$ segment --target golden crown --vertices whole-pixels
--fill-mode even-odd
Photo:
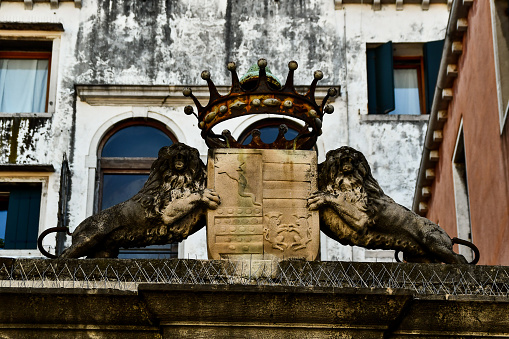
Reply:
[[[290,61],[288,65],[289,71],[285,85],[281,86],[276,78],[266,68],[268,62],[264,59],[260,59],[257,64],[259,69],[257,76],[253,76],[251,67],[249,76],[245,76],[239,81],[234,62],[230,62],[227,67],[232,75],[232,84],[230,92],[226,95],[220,95],[211,79],[209,71],[203,71],[201,75],[202,79],[206,80],[209,88],[210,98],[207,106],[202,106],[198,100],[193,94],[191,88],[186,88],[183,92],[184,96],[192,98],[198,110],[198,114],[195,113],[193,107],[189,105],[185,107],[184,112],[189,115],[194,114],[197,118],[202,137],[210,148],[242,148],[309,149],[314,146],[318,137],[321,133],[323,117],[325,113],[333,113],[334,107],[326,103],[328,99],[337,95],[337,89],[329,88],[321,104],[317,105],[315,99],[315,93],[317,82],[323,78],[323,73],[318,70],[314,72],[314,78],[308,91],[305,95],[301,95],[296,92],[294,85],[294,72],[298,67],[297,61]],[[252,130],[252,140],[245,146],[234,139],[229,130],[224,130],[221,135],[213,133],[212,128],[221,122],[237,117],[250,115],[254,114],[270,114],[293,117],[303,122],[304,126],[298,130],[297,136],[291,140],[285,139],[285,134],[288,129],[286,125],[281,125],[276,140],[270,144],[265,143],[260,139],[260,130]]]

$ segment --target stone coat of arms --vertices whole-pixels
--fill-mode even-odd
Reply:
[[[207,211],[207,234],[209,259],[232,258],[239,255],[252,254],[272,255],[287,258],[304,258],[312,261],[317,258],[319,249],[319,217],[317,211],[310,211],[307,207],[307,199],[312,192],[316,191],[316,171],[317,165],[316,152],[299,150],[243,149],[221,149],[210,149],[208,163],[208,188],[213,189],[221,196],[221,205],[216,209]]]

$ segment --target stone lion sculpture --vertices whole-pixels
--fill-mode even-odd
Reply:
[[[72,245],[62,253],[61,258],[76,258],[86,256],[90,258],[106,258],[117,257],[120,248],[144,247],[149,245],[164,244],[181,241],[193,233],[205,226],[205,213],[207,209],[216,209],[220,202],[218,195],[212,190],[206,188],[206,168],[200,158],[197,150],[181,143],[177,143],[173,145],[161,148],[156,159],[152,165],[149,177],[142,189],[134,196],[128,200],[105,210],[84,220],[72,234]]]
[[[329,151],[326,156],[326,161],[318,166],[318,184],[320,191],[311,195],[308,200],[308,206],[310,210],[320,210],[320,229],[330,237],[345,245],[354,245],[372,249],[390,249],[402,251],[406,261],[419,262],[437,262],[467,264],[467,260],[463,256],[453,252],[453,242],[444,230],[429,220],[418,215],[395,202],[385,194],[377,182],[373,177],[368,163],[362,153],[350,147],[345,146],[335,150]]]

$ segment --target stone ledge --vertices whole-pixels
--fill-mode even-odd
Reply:
[[[0,288],[0,337],[33,337],[42,336],[56,338],[80,337],[137,338],[199,338],[252,337],[275,338],[348,337],[376,338],[389,337],[402,338],[420,336],[460,337],[469,336],[497,337],[509,335],[509,297],[471,296],[415,296],[411,291],[399,289],[275,286],[175,284],[140,284],[136,292],[111,290],[26,288]]]
[[[361,123],[370,123],[368,122],[379,123],[396,121],[403,122],[426,122],[430,119],[428,114],[416,115],[398,115],[376,114],[360,114],[360,119]]]
[[[205,105],[209,99],[209,90],[207,85],[193,85],[189,86],[179,85],[101,85],[91,85],[79,84],[74,86],[81,101],[89,104],[93,106],[134,106],[163,107],[193,105],[192,99],[182,95],[183,89],[188,87],[192,88],[193,94]],[[341,86],[316,86],[315,97],[317,102],[321,102],[326,95],[329,88],[334,87],[339,90]],[[230,86],[217,86],[217,90],[223,95],[229,92]],[[304,93],[310,88],[307,86],[294,86],[298,93]],[[336,98],[330,98],[331,103]]]

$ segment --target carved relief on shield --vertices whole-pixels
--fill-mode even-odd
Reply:
[[[240,256],[247,254],[272,255],[282,258],[305,258],[310,261],[317,258],[319,246],[319,227],[318,212],[309,212],[306,206],[307,197],[316,190],[316,153],[311,151],[264,150],[257,149],[214,149],[209,151],[208,168],[208,187],[216,190],[221,198],[221,204],[218,209],[208,211],[207,220],[207,236],[209,259]]]

